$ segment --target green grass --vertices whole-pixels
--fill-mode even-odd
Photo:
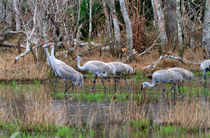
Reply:
[[[141,121],[137,120],[133,120],[131,123],[131,124],[133,127],[134,128],[140,130],[147,131],[149,129],[150,125],[150,121],[148,120],[139,120]]]
[[[130,96],[126,93],[110,93],[106,94],[102,92],[100,93],[74,93],[72,96],[72,100],[79,101],[77,100],[86,101],[98,101],[103,102],[105,100],[111,100],[112,98],[123,101],[127,101],[129,97]],[[55,98],[56,98],[60,99],[65,98],[65,94],[62,92],[58,92],[60,93],[56,93]]]
[[[203,76],[203,73],[201,72],[193,72],[194,76]],[[206,73],[207,77],[210,77],[210,72],[208,72]]]
[[[133,79],[138,80],[144,80],[145,81],[149,79],[143,75],[142,72],[136,72],[134,76],[133,75]]]

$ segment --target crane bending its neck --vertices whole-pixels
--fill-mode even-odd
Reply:
[[[78,61],[77,66],[79,69],[80,70],[85,71],[87,69],[85,67],[80,65],[81,61],[81,58],[79,57],[78,56],[77,61]]]
[[[152,84],[151,84],[148,82],[143,82],[143,86],[146,87],[147,86],[151,88],[156,87],[157,86],[157,82],[155,81],[154,80]]]

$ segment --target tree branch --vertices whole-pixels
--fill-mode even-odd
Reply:
[[[165,56],[160,56],[160,58],[153,64],[155,65],[149,65],[141,69],[153,68],[152,69],[156,67],[159,62],[164,58],[169,58],[170,59],[177,60],[183,63],[194,64],[200,64],[200,61],[199,63],[190,61],[182,58],[180,57],[176,57],[169,55],[163,55]]]
[[[156,45],[157,45],[156,41],[157,42],[159,38],[159,34],[157,38],[150,47],[143,52],[137,55],[140,56],[141,56],[148,52],[150,50]]]

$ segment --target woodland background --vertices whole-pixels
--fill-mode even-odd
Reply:
[[[84,61],[96,59],[107,62],[112,61],[119,61],[126,62],[132,65],[136,71],[145,71],[155,67],[155,69],[164,68],[175,66],[180,66],[194,70],[199,70],[199,64],[202,60],[210,58],[210,0],[0,0],[0,79],[6,80],[17,79],[43,79],[51,77],[53,75],[46,63],[46,58],[43,49],[39,47],[41,43],[54,43],[56,47],[56,57],[76,68],[76,62],[69,61],[76,55],[81,55]],[[160,62],[156,60],[160,58]]]

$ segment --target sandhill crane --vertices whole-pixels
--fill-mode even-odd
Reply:
[[[122,63],[123,62],[110,62],[106,64],[110,65],[114,67],[114,75],[113,73],[114,77],[114,87],[116,92],[116,78],[117,80],[116,75],[118,74],[124,79],[129,90],[129,86],[127,82],[126,77],[122,74],[125,73],[133,73],[133,69],[130,65]]]
[[[203,76],[204,80],[207,80],[207,78],[206,74],[209,70],[210,72],[210,60],[204,60],[202,63],[201,61],[200,68],[202,71],[203,72]]]
[[[194,78],[194,74],[190,71],[183,68],[178,67],[175,67],[167,69],[170,71],[174,71],[180,73],[182,75],[183,79],[188,80],[193,80]],[[180,88],[178,84],[179,95],[180,93]]]
[[[183,77],[183,79],[189,80],[193,80],[194,76],[194,74],[190,71],[186,69],[178,67],[173,67],[175,68],[170,68],[167,70],[176,71],[174,72],[179,72]]]
[[[174,99],[175,97],[175,87],[178,82],[182,82],[183,80],[183,76],[178,72],[167,70],[157,70],[159,71],[155,71],[152,75],[152,84],[151,84],[148,82],[143,82],[141,86],[141,89],[139,91],[140,94],[142,90],[147,86],[151,88],[155,87],[158,85],[156,84],[162,83],[164,84],[163,95],[165,92],[165,83],[173,83],[173,85],[171,89],[171,90],[174,89]]]
[[[54,45],[50,44],[49,46],[51,49],[51,62],[52,66],[57,74],[65,80],[65,93],[66,93],[68,89],[72,87],[72,90],[70,91],[73,91],[75,85],[77,85],[81,87],[83,85],[84,81],[83,76],[82,74],[71,67],[67,65],[67,64],[62,61],[55,58],[54,53]],[[70,80],[72,84],[71,86],[67,87],[67,80]]]
[[[57,78],[57,74],[51,63],[51,57],[48,50],[49,46],[47,44],[43,43],[41,44],[44,49],[46,54],[47,60],[48,65],[54,70],[56,78],[55,80],[55,84],[54,87],[56,87]]]
[[[102,78],[103,77],[107,76],[109,72],[110,73],[114,74],[114,70],[113,67],[108,65],[108,64],[101,61],[95,61],[97,60],[92,61],[88,61],[82,66],[80,65],[81,61],[81,57],[80,56],[76,56],[75,59],[76,60],[78,61],[77,66],[79,70],[84,71],[89,71],[93,73],[94,73],[95,77],[94,78],[94,83],[92,87],[92,90],[94,90],[97,77],[100,77],[101,75],[101,81],[104,87],[105,92],[106,90],[106,86],[105,88],[104,82]]]

